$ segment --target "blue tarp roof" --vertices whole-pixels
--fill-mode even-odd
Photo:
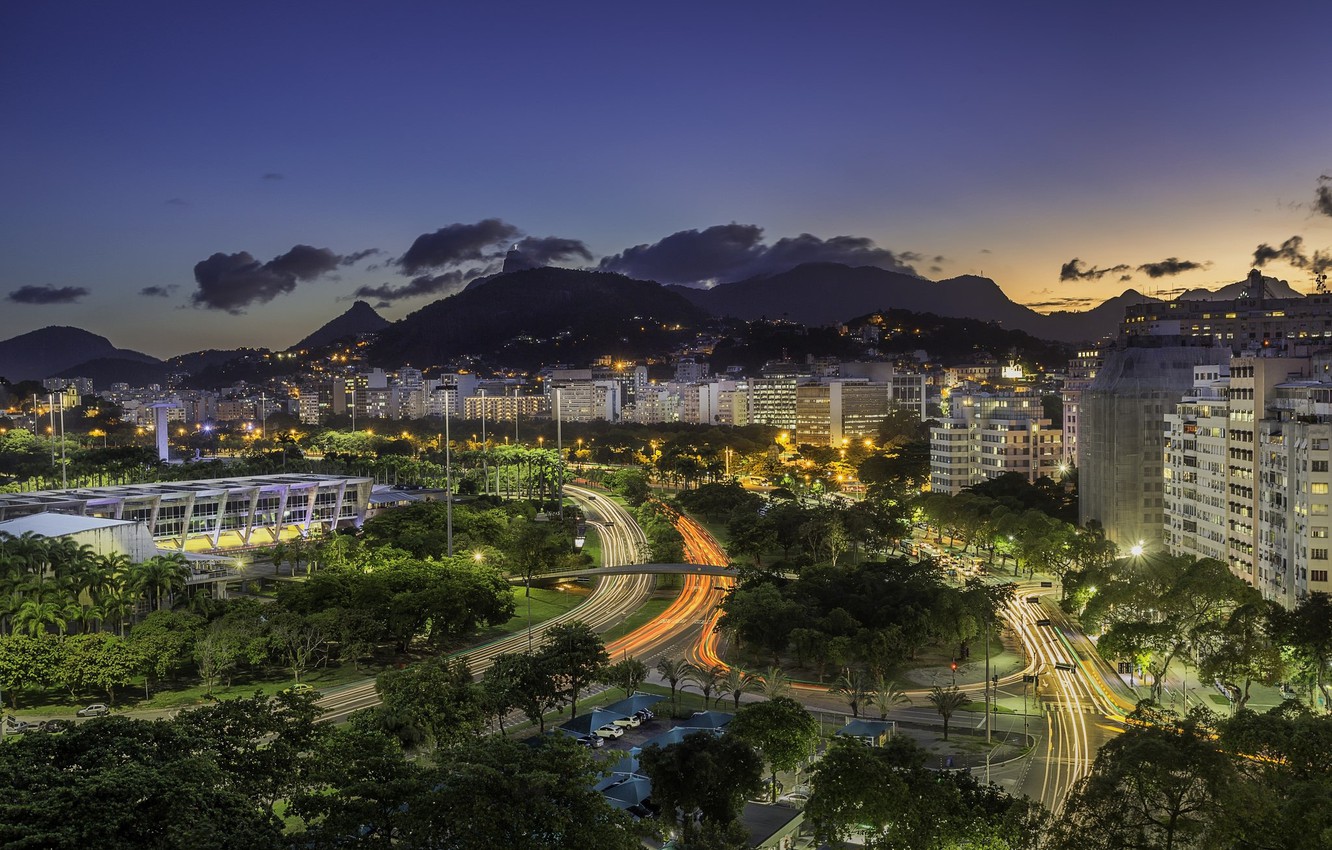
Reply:
[[[589,734],[594,730],[624,716],[624,714],[597,709],[566,722],[558,728],[562,731],[579,736]]]
[[[661,695],[634,693],[628,697],[604,707],[605,711],[622,712],[621,716],[629,715],[646,708],[650,708],[667,698]]]
[[[632,806],[640,804],[651,796],[651,782],[645,777],[633,775],[621,775],[616,777],[617,781],[599,789],[603,796],[615,807],[621,809],[627,809]]]
[[[680,721],[679,726],[690,730],[709,729],[716,730],[725,726],[733,719],[734,715],[729,713],[714,711],[703,711],[694,713],[688,720]]]
[[[637,754],[649,746],[654,745],[664,748],[682,741],[687,735],[699,732],[719,732],[714,728],[689,728],[677,726],[654,737],[633,748],[630,752]]]
[[[888,731],[892,731],[895,725],[894,721],[880,721],[860,719],[856,719],[847,723],[842,729],[838,730],[836,734],[859,737],[877,737]]]

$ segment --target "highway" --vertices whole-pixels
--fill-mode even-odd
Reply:
[[[459,652],[450,657],[465,658],[474,676],[483,673],[497,655],[527,651],[529,646],[539,645],[544,632],[554,624],[576,620],[583,621],[599,632],[607,629],[641,607],[651,594],[654,579],[649,575],[609,575],[601,579],[587,600],[570,611],[536,625],[531,630]],[[595,526],[601,535],[603,563],[608,566],[640,563],[647,544],[644,533],[630,514],[616,503],[588,489],[566,485],[565,492],[583,508],[589,525]],[[323,709],[322,720],[339,722],[355,711],[380,704],[374,681],[370,680],[327,692],[316,704]],[[616,647],[616,658],[621,650],[635,655],[632,643],[622,648]],[[640,633],[636,632],[622,639],[626,641]],[[686,613],[680,612],[674,616],[685,617]]]

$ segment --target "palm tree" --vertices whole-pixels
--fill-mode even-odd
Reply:
[[[13,629],[16,633],[21,631],[35,637],[46,632],[50,625],[62,632],[67,628],[68,606],[52,601],[46,601],[34,598],[24,601],[12,618]]]
[[[706,669],[690,664],[690,669],[686,674],[686,678],[700,689],[703,699],[703,707],[707,710],[712,693],[720,687],[724,677],[723,672],[724,668],[719,664]]]
[[[769,700],[788,695],[792,687],[790,678],[784,674],[780,667],[770,666],[760,678],[762,692],[765,698]]]
[[[174,552],[166,555],[155,556],[138,565],[136,586],[145,596],[151,591],[153,598],[153,610],[161,610],[164,592],[170,605],[176,592],[184,588],[189,571],[188,563],[182,554]]]
[[[888,712],[893,709],[901,706],[911,704],[911,700],[895,681],[884,677],[880,675],[875,679],[874,688],[869,697],[869,701],[878,707],[880,720],[885,719]]]
[[[676,710],[676,700],[677,688],[692,667],[688,662],[682,659],[671,659],[662,657],[657,663],[656,670],[669,685],[671,692],[672,715]]]
[[[727,672],[726,676],[720,683],[718,690],[718,702],[723,697],[728,695],[732,698],[734,710],[738,711],[742,694],[753,690],[761,683],[758,678],[742,671],[737,668],[731,667]]]
[[[944,740],[948,741],[949,729],[949,722],[953,713],[969,702],[968,698],[955,684],[946,688],[938,686],[933,687],[928,697],[943,719]]]
[[[873,691],[871,683],[864,671],[858,669],[853,671],[849,668],[844,668],[842,673],[829,689],[827,693],[841,698],[848,703],[854,717],[858,718],[861,705],[868,703]]]

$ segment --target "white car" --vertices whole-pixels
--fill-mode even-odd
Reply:
[[[619,738],[623,736],[624,732],[622,727],[612,724],[606,724],[593,731],[593,734],[603,738]]]
[[[613,725],[621,727],[636,728],[641,725],[641,719],[635,716],[626,716],[612,721]]]

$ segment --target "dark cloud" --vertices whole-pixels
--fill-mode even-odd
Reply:
[[[669,284],[693,284],[733,279],[744,275],[740,273],[760,255],[763,232],[759,226],[732,223],[709,227],[703,230],[687,230],[674,233],[653,244],[640,244],[602,259],[600,269]]]
[[[1144,272],[1151,278],[1157,278],[1176,275],[1190,270],[1206,268],[1211,262],[1202,262],[1184,261],[1174,257],[1170,257],[1162,261],[1144,264],[1137,267],[1137,271]]]
[[[933,265],[929,267],[929,272],[932,274],[939,274],[943,272],[943,268],[937,265]]]
[[[343,257],[341,261],[341,265],[346,266],[350,266],[368,257],[378,255],[382,253],[381,249],[376,248],[372,248],[351,253]]]
[[[1304,253],[1302,236],[1297,235],[1289,238],[1278,247],[1274,248],[1266,243],[1260,244],[1255,250],[1253,256],[1253,262],[1255,266],[1262,267],[1272,260],[1283,260],[1298,268],[1305,268],[1309,263],[1309,259]]]
[[[1317,213],[1332,217],[1332,175],[1320,175],[1315,192],[1314,208]]]
[[[641,244],[601,260],[600,269],[667,283],[695,285],[730,281],[783,272],[803,263],[830,262],[856,266],[873,266],[915,274],[909,263],[920,260],[920,255],[908,252],[898,254],[878,247],[868,237],[836,236],[826,240],[809,234],[782,238],[769,245],[763,244],[763,229],[755,225],[732,223],[699,230],[680,231],[652,244]]]
[[[532,237],[528,236],[515,243],[505,256],[502,271],[508,272],[551,265],[553,263],[566,262],[579,258],[587,262],[592,261],[592,253],[581,240],[556,237]]]
[[[8,293],[7,300],[16,303],[34,305],[45,305],[75,303],[90,292],[84,287],[55,287],[51,285],[26,285]]]
[[[260,179],[267,181],[280,181],[286,179],[283,174],[275,172],[269,172],[262,175]]]
[[[386,283],[376,286],[362,286],[355,290],[353,297],[358,298],[376,299],[375,307],[388,307],[394,301],[428,295],[435,295],[459,288],[465,283],[473,279],[496,271],[494,266],[454,270],[435,275],[421,275],[402,285]]]
[[[1314,250],[1311,254],[1305,251],[1303,237],[1296,235],[1289,238],[1278,247],[1274,248],[1266,243],[1260,244],[1255,250],[1252,261],[1256,267],[1262,267],[1272,260],[1281,260],[1296,268],[1308,270],[1314,277],[1332,271],[1332,252],[1325,249]]]
[[[1132,276],[1128,274],[1124,274],[1119,277],[1120,282],[1126,282],[1132,280]]]
[[[491,218],[472,224],[456,223],[427,234],[418,236],[406,253],[397,262],[406,274],[416,274],[422,271],[470,262],[497,260],[503,256],[505,246],[521,234],[517,228],[499,219]]]
[[[276,257],[268,263],[267,267],[279,274],[294,276],[297,280],[306,281],[312,280],[337,268],[343,258],[328,249],[298,244],[288,252]]]
[[[1089,268],[1077,257],[1062,265],[1059,277],[1060,281],[1093,280],[1099,280],[1109,274],[1118,274],[1132,270],[1128,264],[1121,264],[1105,268],[1093,267]]]
[[[945,262],[946,258],[942,255],[936,255],[932,261],[937,264]]]
[[[1047,309],[1052,310],[1084,310],[1099,303],[1096,299],[1088,297],[1070,297],[1066,298],[1058,298],[1035,302],[1029,302],[1025,306],[1035,310]]]
[[[217,253],[195,265],[194,275],[198,288],[190,300],[196,306],[239,314],[253,303],[265,303],[280,295],[292,292],[299,281],[312,280],[336,268],[342,258],[328,249],[297,245],[287,252],[263,264],[246,251],[233,254]]]
[[[156,286],[158,285],[146,286],[139,290],[139,295],[147,297],[168,297],[178,289],[178,285],[173,284],[165,286]]]
[[[186,200],[178,197],[174,197],[165,201],[166,205],[181,206],[188,206],[191,204]]]

